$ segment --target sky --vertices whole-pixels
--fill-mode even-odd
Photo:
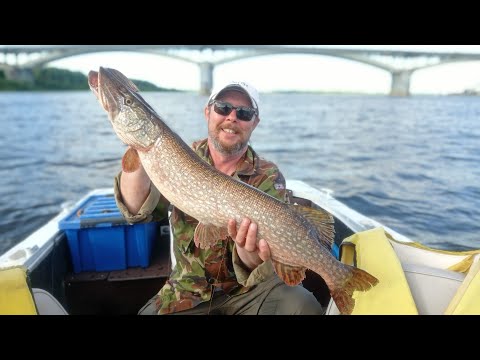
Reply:
[[[241,60],[217,66],[214,71],[214,83],[234,79],[245,80],[255,85],[260,92],[284,90],[330,91],[376,93],[390,93],[391,75],[386,71],[367,65],[344,59],[315,55],[269,55]],[[128,52],[104,52],[77,56],[52,62],[49,66],[87,73],[92,69],[97,70],[100,66],[116,68],[130,78],[149,81],[161,87],[197,91],[200,84],[200,71],[198,65],[162,56]],[[480,61],[471,61],[436,66],[414,72],[411,78],[410,88],[411,94],[442,94],[462,92],[466,89],[480,89]],[[398,50],[455,52],[480,53],[480,45],[325,45],[329,47]]]

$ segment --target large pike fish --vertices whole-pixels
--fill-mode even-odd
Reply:
[[[117,135],[129,148],[123,157],[122,164],[124,171],[135,171],[141,163],[154,185],[173,205],[200,221],[194,233],[195,245],[205,248],[228,236],[227,227],[228,220],[234,218],[239,225],[243,218],[247,217],[258,224],[257,239],[266,239],[271,251],[271,259],[277,274],[287,285],[297,285],[304,279],[306,268],[314,271],[324,279],[332,297],[341,313],[351,314],[355,302],[352,296],[354,291],[367,291],[379,281],[363,270],[339,262],[331,253],[334,235],[333,218],[329,213],[302,206],[284,203],[251,186],[224,174],[205,162],[175,133],[167,126],[163,120],[142,97],[133,83],[117,70],[100,67],[99,72],[91,71],[88,78],[89,85],[106,111]]]

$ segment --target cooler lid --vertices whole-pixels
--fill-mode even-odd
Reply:
[[[113,195],[92,195],[76,207],[66,216],[59,222],[59,228],[64,230],[69,229],[77,229],[89,227],[103,227],[117,225],[123,225],[127,223],[118,208]]]

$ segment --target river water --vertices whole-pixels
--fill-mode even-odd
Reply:
[[[316,187],[332,189],[334,196],[356,210],[425,245],[441,249],[480,248],[480,98],[464,96],[415,96],[407,98],[394,98],[386,96],[363,96],[308,94],[261,94],[261,121],[252,137],[252,145],[260,155],[276,162],[286,177],[303,180]],[[10,248],[58,213],[62,204],[75,202],[88,191],[97,187],[112,187],[114,175],[121,169],[120,160],[126,148],[114,133],[106,114],[90,91],[72,92],[0,92],[0,196],[0,254]],[[144,92],[143,96],[177,133],[188,143],[207,136],[203,108],[207,98],[194,93]]]

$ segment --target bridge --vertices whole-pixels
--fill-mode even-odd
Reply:
[[[390,73],[392,77],[390,95],[395,96],[410,96],[410,79],[414,71],[453,62],[476,61],[480,60],[480,54],[470,53],[436,52],[428,52],[339,48],[332,48],[313,46],[230,45],[53,45],[49,46],[33,45],[31,46],[6,46],[0,47],[0,52],[4,53],[4,61],[0,63],[0,70],[3,70],[7,79],[33,82],[33,69],[45,67],[48,63],[61,59],[91,53],[119,51],[140,52],[164,56],[198,65],[200,70],[200,84],[199,89],[202,94],[209,94],[213,85],[213,72],[215,67],[230,62],[255,57],[282,54],[304,54],[326,56],[347,59],[382,69]],[[20,61],[21,56],[26,60]]]

